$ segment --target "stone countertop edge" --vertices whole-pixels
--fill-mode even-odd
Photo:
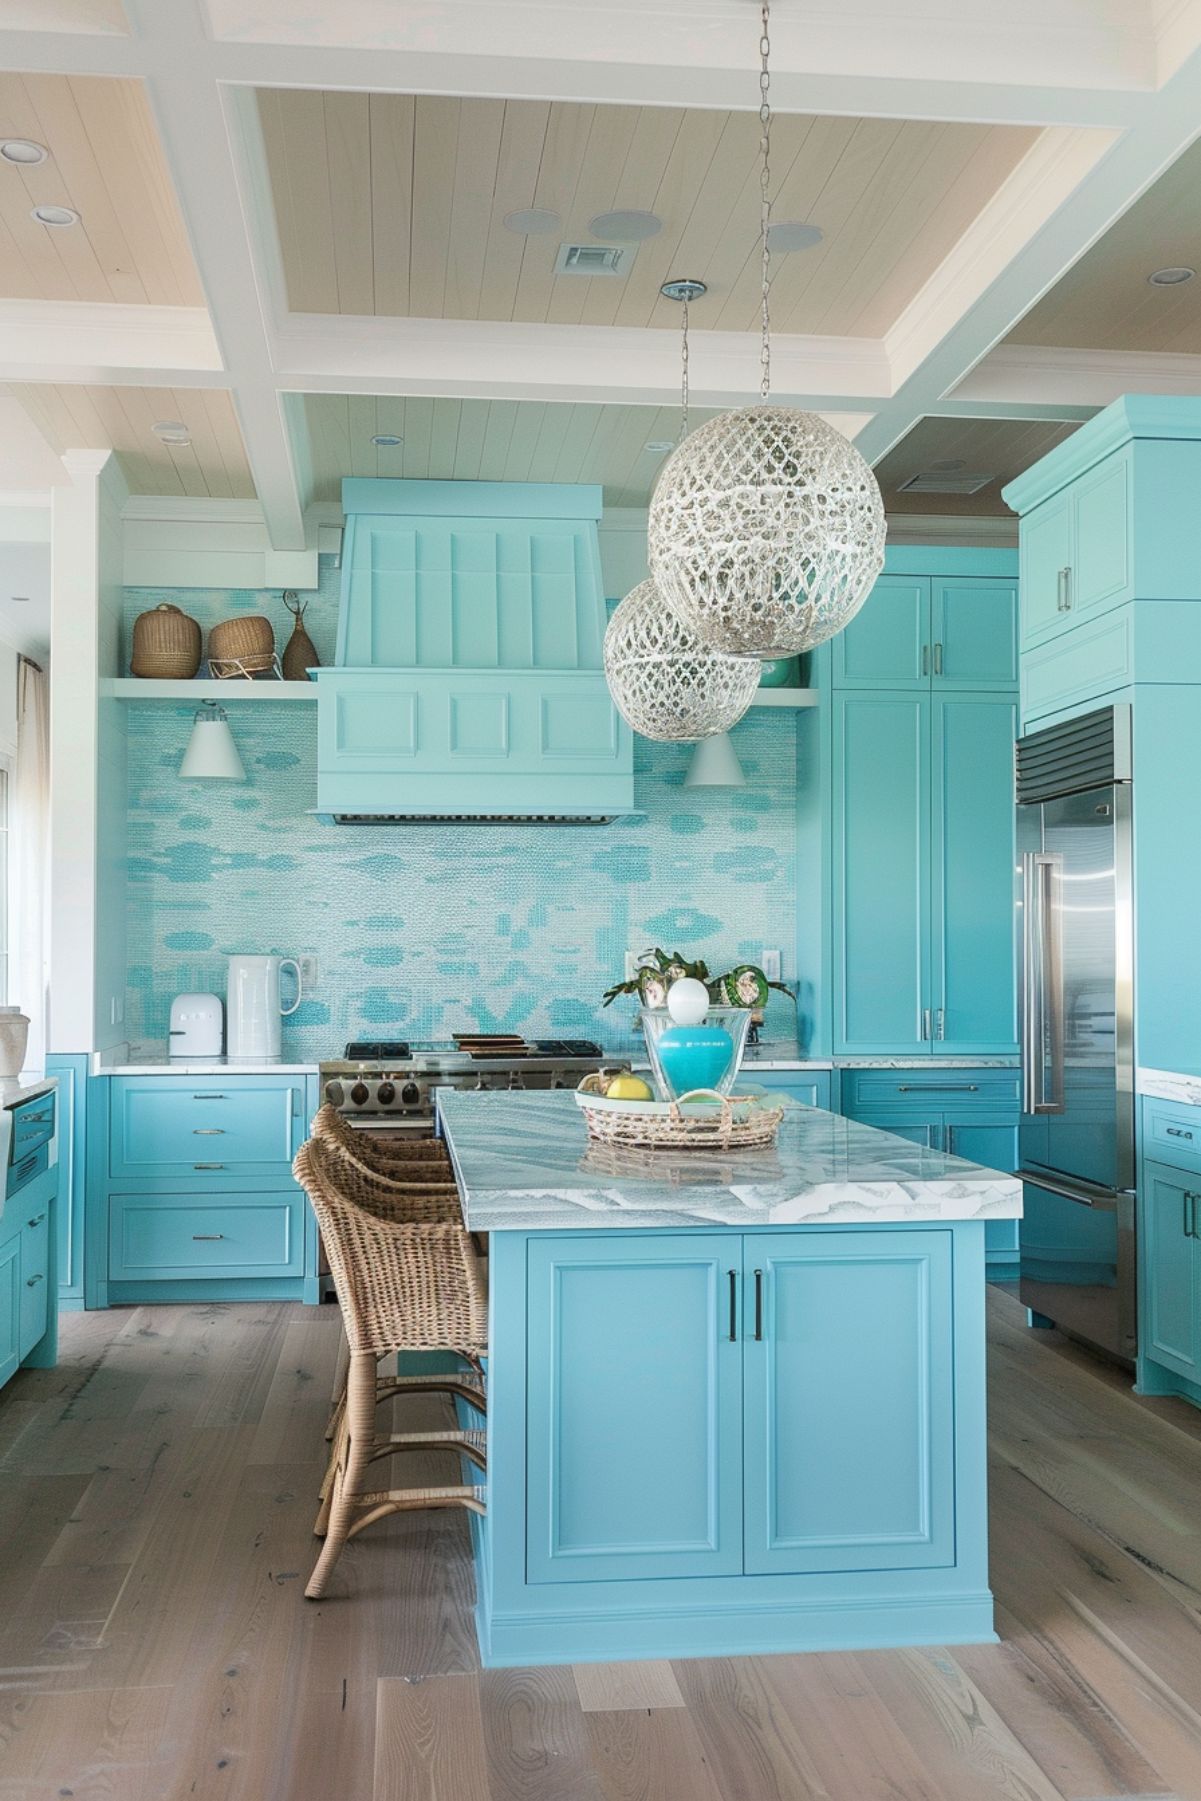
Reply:
[[[733,1228],[831,1224],[932,1224],[1021,1217],[1023,1188],[1017,1178],[922,1146],[823,1110],[796,1105],[787,1110],[777,1146],[763,1151],[658,1152],[592,1144],[573,1095],[566,1093],[467,1092],[443,1089],[438,1092],[439,1113],[462,1197],[465,1222],[472,1231],[516,1230]]]
[[[1192,1106],[1201,1107],[1201,1074],[1164,1071],[1140,1066],[1136,1072],[1136,1093],[1141,1096]]]
[[[50,1092],[58,1086],[58,1079],[54,1074],[48,1075],[32,1072],[22,1072],[20,1076],[0,1078],[0,1106],[8,1109],[44,1093]]]

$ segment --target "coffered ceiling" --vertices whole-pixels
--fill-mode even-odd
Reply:
[[[688,274],[710,284],[691,317],[693,415],[744,403],[759,390],[757,31],[744,0],[424,0],[420,8],[370,0],[298,8],[294,0],[10,0],[0,22],[0,135],[46,147],[44,161],[0,161],[0,297],[1,467],[35,488],[66,478],[63,451],[112,447],[135,489],[215,502],[255,497],[277,549],[304,545],[307,505],[333,499],[342,474],[367,471],[599,481],[610,504],[641,504],[678,418],[679,311],[657,297],[663,278]],[[1201,392],[1201,283],[1150,289],[1153,267],[1201,264],[1195,194],[1201,163],[1201,5],[1169,0],[897,0],[773,0],[773,219],[819,230],[815,243],[773,256],[773,396],[835,418],[878,467],[893,512],[999,513],[1003,481],[1121,391]],[[606,245],[598,216],[615,209],[655,214],[658,230],[625,243],[617,275],[555,275],[561,244]],[[940,460],[990,474],[975,495],[916,495],[901,484]],[[545,235],[512,230],[505,216],[535,207],[555,216]],[[168,447],[149,429],[165,417],[186,423],[190,444]],[[29,217],[47,203],[80,215],[63,227]],[[392,451],[369,442],[389,430],[404,441]]]
[[[1008,511],[1000,495],[1004,485],[1044,456],[1076,428],[1074,423],[1020,420],[986,420],[961,418],[925,418],[875,466],[888,512],[900,515],[938,514],[965,517],[1003,517]],[[919,491],[905,489],[905,484],[915,480],[922,482]]]

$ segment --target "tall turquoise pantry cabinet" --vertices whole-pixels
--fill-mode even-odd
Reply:
[[[1195,901],[1201,862],[1192,791],[1201,762],[1201,547],[1196,520],[1201,481],[1201,400],[1127,395],[1104,410],[1004,491],[1020,520],[1022,730],[1033,730],[1114,705],[1130,706],[1132,731],[1133,1084],[1146,1095],[1136,1116],[1139,1387],[1147,1393],[1178,1393],[1201,1405],[1201,1109],[1154,1097],[1155,1072],[1201,1077],[1201,941]]]
[[[902,547],[889,552],[886,569],[862,611],[831,647],[833,1053],[837,1056],[992,1056],[1017,1054],[1012,897],[1014,831],[1012,766],[1018,699],[1016,558],[1007,551]]]

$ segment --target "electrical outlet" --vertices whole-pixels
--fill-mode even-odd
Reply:
[[[298,959],[301,987],[307,991],[312,989],[318,982],[319,965],[316,955],[303,956]]]
[[[782,977],[782,955],[780,949],[764,950],[762,966],[765,977],[770,981],[780,981]]]

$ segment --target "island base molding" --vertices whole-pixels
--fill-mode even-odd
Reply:
[[[649,1659],[845,1651],[997,1642],[990,1591],[968,1596],[924,1596],[907,1600],[841,1595],[813,1604],[784,1607],[770,1603],[658,1612],[556,1614],[553,1618],[489,1618],[482,1604],[476,1610],[477,1632],[483,1666],[492,1668]]]

